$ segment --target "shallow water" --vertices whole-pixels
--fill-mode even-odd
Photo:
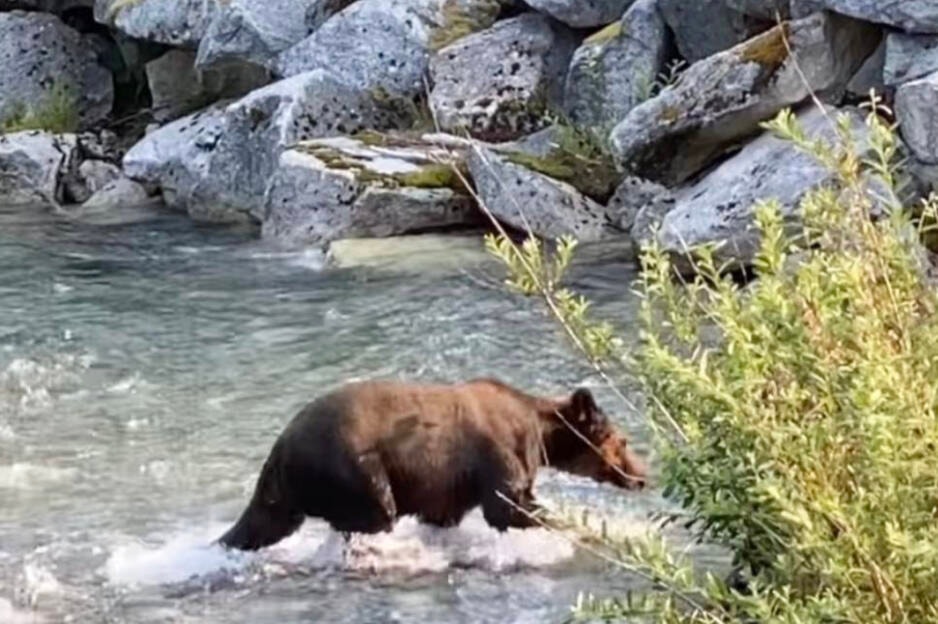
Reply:
[[[419,275],[372,269],[323,270],[317,253],[284,253],[267,247],[245,231],[197,227],[181,216],[165,214],[131,224],[83,225],[39,212],[0,212],[0,622],[345,622],[538,623],[563,621],[578,591],[619,594],[635,581],[574,549],[563,537],[536,530],[499,534],[487,528],[477,512],[452,530],[429,529],[405,518],[391,534],[355,541],[346,552],[324,524],[311,520],[294,536],[261,554],[231,555],[209,545],[241,511],[272,441],[295,411],[318,393],[352,378],[392,376],[450,381],[491,374],[535,392],[562,392],[579,383],[598,383],[571,353],[538,305],[486,285],[497,272],[429,272]],[[536,486],[546,500],[603,510],[640,529],[663,503],[656,491],[627,495],[578,479],[546,472]],[[628,336],[635,303],[624,295],[633,276],[629,263],[610,260],[576,270],[577,286],[599,301]],[[644,445],[639,421],[599,387],[599,398]]]

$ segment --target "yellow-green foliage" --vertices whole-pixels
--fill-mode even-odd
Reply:
[[[55,133],[67,133],[77,131],[80,124],[80,119],[76,102],[74,98],[66,87],[56,83],[35,106],[20,105],[0,123],[0,130],[5,133],[9,133],[28,130],[43,130]]]
[[[834,147],[805,135],[787,111],[768,126],[831,169],[840,184],[808,193],[800,205],[805,227],[797,239],[788,238],[777,203],[768,200],[754,209],[761,236],[755,281],[744,287],[723,276],[706,247],[695,254],[698,279],[677,281],[668,256],[653,245],[645,249],[639,290],[643,298],[641,343],[636,353],[622,356],[644,383],[649,421],[660,445],[659,476],[665,495],[680,503],[696,537],[728,547],[749,590],[731,589],[719,576],[695,574],[690,563],[674,555],[660,539],[606,538],[605,556],[654,583],[655,592],[604,600],[586,596],[577,604],[577,618],[622,620],[637,614],[675,623],[789,623],[924,624],[938,621],[938,313],[938,297],[923,275],[909,213],[935,215],[935,200],[916,211],[903,210],[891,189],[897,188],[894,130],[872,112],[867,120],[873,157],[863,161],[845,118],[835,120],[841,139]],[[799,263],[790,262],[795,239],[799,244]],[[873,220],[874,205],[887,216]]]

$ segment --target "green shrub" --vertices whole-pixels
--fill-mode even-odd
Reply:
[[[724,275],[713,259],[712,249],[695,249],[696,279],[677,280],[669,257],[654,245],[644,249],[638,289],[643,299],[641,341],[636,353],[597,360],[609,367],[623,363],[644,382],[648,419],[659,446],[659,479],[667,496],[681,504],[694,537],[728,548],[747,587],[734,589],[718,574],[699,574],[690,562],[674,555],[660,536],[642,540],[608,537],[602,541],[605,557],[654,583],[646,595],[607,599],[582,598],[574,612],[579,619],[618,619],[639,615],[666,622],[782,622],[921,623],[938,621],[938,302],[924,276],[909,214],[935,216],[935,200],[911,211],[898,204],[895,133],[873,110],[867,121],[873,157],[863,160],[845,118],[836,121],[841,141],[832,146],[805,136],[787,110],[767,126],[832,169],[838,184],[810,192],[800,204],[804,226],[796,241],[786,233],[778,206],[770,200],[754,208],[762,239],[753,282],[743,287]],[[530,269],[501,252],[513,275]],[[549,301],[557,299],[546,289],[539,290]]]
[[[68,133],[78,131],[80,121],[77,104],[69,89],[57,83],[46,94],[44,98],[33,107],[29,107],[21,104],[0,123],[0,132],[9,133],[30,130],[43,130],[55,133]]]

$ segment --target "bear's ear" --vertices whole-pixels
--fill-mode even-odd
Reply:
[[[594,398],[590,390],[583,388],[578,388],[572,395],[570,401],[571,407],[578,417],[587,416],[592,416],[598,409]]]

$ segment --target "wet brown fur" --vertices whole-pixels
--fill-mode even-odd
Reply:
[[[337,531],[371,533],[390,530],[397,518],[413,514],[426,524],[456,526],[467,512],[480,504],[487,523],[500,530],[533,525],[529,514],[538,508],[531,492],[536,472],[544,465],[629,489],[644,486],[645,468],[585,389],[555,400],[530,395],[497,380],[482,379],[456,385],[425,385],[393,381],[372,381],[349,384],[310,403],[293,418],[275,443],[263,467],[252,500],[236,524],[219,541],[228,547],[252,550],[275,543],[296,530],[307,516],[323,518]]]

